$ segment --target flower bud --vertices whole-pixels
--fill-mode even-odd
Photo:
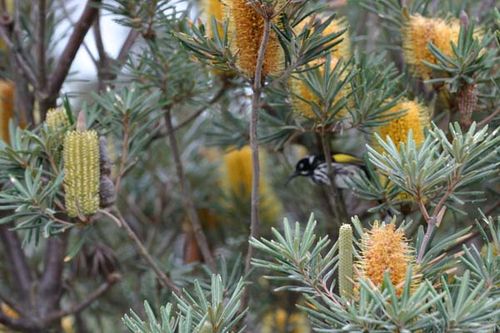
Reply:
[[[95,214],[99,208],[100,169],[99,166],[99,141],[96,131],[89,131],[70,131],[65,136],[63,153],[65,178],[64,177],[65,198],[66,208],[69,216],[74,217]]]
[[[340,294],[343,298],[348,299],[352,298],[353,288],[353,234],[351,225],[347,224],[343,224],[340,228],[339,233],[339,278],[338,276]]]

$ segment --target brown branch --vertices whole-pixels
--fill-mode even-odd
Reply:
[[[99,10],[97,4],[101,2],[100,0],[88,0],[83,12],[75,26],[67,44],[59,58],[58,64],[50,78],[47,91],[47,98],[50,100],[55,100],[66,78],[79,48],[98,13]]]
[[[133,29],[131,29],[125,41],[120,50],[116,60],[119,64],[123,64],[126,60],[129,55],[129,53],[140,33]]]
[[[497,109],[485,118],[480,121],[477,126],[479,127],[477,128],[481,128],[485,126],[491,122],[494,118],[500,114],[500,108]]]
[[[57,311],[58,312],[51,313],[43,320],[47,325],[68,315],[76,314],[82,311],[92,304],[96,300],[109,290],[112,286],[121,280],[121,275],[117,273],[113,273],[107,277],[107,281],[103,283],[94,291],[88,295],[86,299],[79,303],[70,307],[69,309]]]
[[[123,130],[124,134],[122,142],[122,148],[120,162],[117,177],[115,181],[115,192],[118,193],[121,185],[121,180],[124,174],[128,157],[129,145],[129,121],[128,116],[126,113],[123,119]]]
[[[13,40],[11,39],[12,21],[9,16],[6,21],[4,14],[2,14],[0,18],[0,36],[4,41],[7,46],[13,54],[19,66],[22,70],[23,74],[30,83],[36,87],[37,79],[33,69],[29,63],[26,59],[20,47],[16,46]]]
[[[266,51],[269,41],[271,29],[271,20],[270,16],[262,15],[264,22],[263,31],[257,57],[257,61],[253,81],[252,90],[253,92],[250,125],[250,145],[252,153],[252,180],[251,203],[251,209],[250,238],[258,237],[260,224],[259,218],[260,180],[260,170],[259,149],[257,128],[258,128],[259,113],[261,106],[262,82],[262,74]],[[245,274],[249,273],[251,266],[251,259],[253,255],[253,248],[249,243],[245,261]]]
[[[67,242],[69,234],[68,231],[60,236],[52,236],[47,241],[44,256],[44,266],[42,275],[39,282],[39,291],[38,298],[44,301],[39,303],[39,311],[42,316],[44,316],[58,307],[61,295],[62,295],[64,259],[66,254]]]
[[[204,259],[206,263],[214,273],[216,270],[216,264],[209,247],[207,238],[203,230],[193,201],[188,182],[184,174],[184,170],[181,159],[177,141],[172,123],[171,110],[167,108],[165,115],[165,120],[169,141],[173,156],[181,192],[182,200],[183,205],[192,226],[195,237]]]
[[[72,19],[71,16],[66,7],[66,0],[59,0],[59,4],[62,11],[64,15],[64,17],[71,25],[74,29],[75,23]],[[97,67],[97,61],[92,52],[85,41],[81,44],[85,49],[88,55],[91,59],[95,66]]]
[[[38,90],[43,90],[46,86],[46,81],[47,79],[46,74],[45,41],[46,15],[46,0],[39,0],[38,9],[38,17],[37,22],[38,26],[37,28],[38,32],[36,44],[37,43],[38,69]]]
[[[40,332],[41,327],[35,322],[31,320],[31,318],[28,319],[24,318],[12,318],[7,315],[2,311],[0,309],[0,324],[2,324],[12,329],[29,332]]]
[[[15,232],[8,229],[8,225],[2,224],[0,227],[0,237],[6,253],[8,262],[10,267],[9,271],[13,273],[15,283],[22,296],[26,299],[27,303],[29,303],[29,295],[31,294],[32,280],[33,280],[31,270],[30,270],[26,256],[22,248],[22,245]]]
[[[163,287],[170,288],[175,294],[179,295],[180,291],[173,281],[163,272],[137,235],[127,222],[121,215],[119,211],[115,208],[116,215],[114,215],[105,210],[100,210],[101,213],[110,218],[115,222],[125,229],[126,232],[130,239],[135,243],[140,255],[141,255],[153,270]]]

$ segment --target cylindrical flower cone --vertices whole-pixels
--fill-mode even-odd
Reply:
[[[429,110],[424,105],[414,101],[403,99],[390,109],[386,111],[386,115],[388,115],[404,111],[402,115],[377,128],[376,131],[384,141],[388,135],[397,146],[400,143],[406,143],[410,129],[413,134],[413,138],[418,147],[425,139],[425,129],[429,126],[430,122]],[[373,136],[372,141],[373,146],[378,147],[377,142]]]
[[[353,290],[353,233],[352,228],[349,224],[345,224],[340,227],[339,234],[339,269],[338,273],[339,289],[341,297],[348,299],[352,298]]]
[[[451,42],[457,43],[460,29],[460,24],[458,20],[451,20],[447,21],[437,18],[427,18],[420,15],[411,15],[402,30],[403,44],[403,52],[405,61],[412,69],[415,74],[425,80],[430,79],[433,70],[423,63],[424,60],[433,64],[437,63],[437,60],[428,48],[428,43],[431,42],[444,54],[449,56],[453,53]]]
[[[9,81],[4,80],[0,80],[0,139],[7,143],[10,143],[9,124],[10,120],[13,119],[14,95],[15,87],[13,83]]]
[[[396,228],[394,224],[380,224],[376,221],[371,230],[365,232],[362,239],[361,254],[361,259],[357,262],[358,274],[358,278],[368,279],[376,286],[380,288],[383,282],[385,273],[388,272],[392,283],[395,287],[398,295],[403,291],[403,286],[406,276],[407,268],[414,263],[413,252],[408,243],[402,230]],[[412,273],[415,275],[412,279],[414,284],[418,284],[419,280],[414,268]]]
[[[249,146],[245,146],[237,150],[232,150],[226,153],[223,158],[223,166],[221,171],[222,185],[227,195],[237,198],[239,202],[250,201],[253,175],[252,164],[252,153]],[[264,221],[278,221],[281,215],[282,209],[281,203],[272,189],[267,178],[264,169],[260,178],[260,199],[261,215]],[[261,168],[264,168],[265,155],[261,153]]]
[[[404,99],[385,112],[388,115],[399,112],[404,111],[402,115],[377,128],[373,134],[377,133],[384,141],[388,136],[397,145],[407,142],[409,131],[412,131],[413,138],[417,146],[419,146],[425,141],[425,130],[430,124],[430,116],[427,107],[415,101],[411,101]],[[397,195],[396,199],[399,201],[410,201],[413,199],[406,193],[402,192]],[[371,145],[376,149],[380,151],[383,149],[373,135],[371,139]],[[383,184],[389,181],[386,176],[380,175],[381,183]]]
[[[64,169],[65,175],[64,179],[65,199],[67,212],[70,217],[84,216],[96,213],[99,208],[99,194],[100,178],[99,155],[99,140],[96,132],[91,130],[89,131],[72,131],[67,133],[65,137],[63,154],[64,160]]]
[[[310,119],[317,119],[318,115],[314,112],[313,107],[308,101],[318,105],[319,98],[308,85],[308,84],[298,77],[291,77],[289,81],[290,89],[292,93],[292,104],[293,112],[303,117]],[[343,40],[334,47],[331,53],[330,68],[334,68],[338,63],[340,59],[347,60],[351,55],[349,35],[347,30],[339,37]],[[347,25],[344,19],[333,20],[325,30],[323,34],[327,35],[347,29]],[[342,98],[347,97],[350,93],[350,88],[346,84],[338,94],[334,102],[339,102]],[[318,70],[323,74],[325,58],[320,58],[308,64],[311,66],[320,66]],[[293,29],[299,34],[309,22],[303,21]],[[344,117],[348,111],[344,109],[337,114],[338,117]],[[344,77],[340,79],[346,79]]]
[[[264,20],[254,9],[247,0],[225,0],[231,40],[231,45],[233,53],[237,55],[237,66],[248,77],[253,78],[256,67],[258,54],[264,30]],[[283,68],[284,63],[283,52],[277,36],[275,32],[271,31],[265,54],[262,73],[264,76],[277,73]],[[285,1],[279,0],[275,8],[280,8]]]

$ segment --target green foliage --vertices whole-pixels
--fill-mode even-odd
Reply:
[[[465,26],[461,25],[458,42],[451,41],[453,53],[451,57],[444,54],[432,43],[429,44],[429,49],[436,58],[438,62],[434,64],[424,61],[425,64],[437,72],[434,79],[428,80],[429,83],[443,83],[448,86],[450,92],[455,93],[465,84],[470,85],[495,80],[491,75],[491,70],[498,61],[498,49],[489,49],[488,46],[493,40],[493,36],[489,32],[485,33],[481,40],[474,36],[475,30],[474,25]]]
[[[208,290],[204,290],[198,280],[194,282],[192,293],[186,291],[180,296],[176,297],[176,305],[168,303],[160,308],[160,318],[156,317],[150,305],[146,302],[144,304],[146,315],[146,321],[142,320],[135,312],[131,311],[131,315],[125,315],[123,320],[130,332],[139,333],[213,333],[238,332],[244,332],[245,327],[237,328],[246,311],[240,311],[241,303],[241,297],[244,290],[244,281],[241,279],[234,285],[232,290],[228,290],[226,285],[223,284],[221,276],[213,274],[211,279],[211,283]]]
[[[314,234],[315,221],[312,216],[303,231],[298,222],[293,229],[285,219],[283,234],[274,231],[274,239],[270,240],[264,239],[251,241],[254,246],[268,255],[271,259],[254,259],[255,265],[271,272],[270,279],[280,282],[278,289],[285,288],[301,294],[305,297],[308,306],[299,306],[310,315],[314,329],[320,332],[349,332],[358,331],[385,332],[389,331],[412,332],[420,330],[424,332],[447,331],[463,331],[478,330],[488,332],[494,328],[498,317],[500,300],[495,295],[494,287],[484,288],[485,281],[471,280],[471,271],[468,270],[454,282],[450,283],[443,276],[440,286],[435,286],[430,280],[415,281],[410,264],[401,293],[397,292],[389,277],[389,272],[386,272],[383,285],[380,289],[367,280],[356,278],[357,291],[352,301],[347,301],[334,293],[335,282],[330,279],[337,267],[333,264],[337,259],[333,247],[323,256],[329,242],[326,237],[316,240]],[[452,244],[454,240],[447,240],[447,247]],[[438,244],[435,249],[444,247]]]

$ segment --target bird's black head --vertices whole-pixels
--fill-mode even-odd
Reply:
[[[295,172],[294,174],[298,176],[310,176],[314,171],[316,159],[316,156],[311,155],[306,157],[302,159],[297,162]]]
[[[290,176],[287,182],[287,183],[294,178],[298,176],[302,176],[307,177],[312,176],[314,173],[314,169],[316,168],[319,161],[319,157],[314,155],[310,155],[298,161],[295,168],[295,172]]]

